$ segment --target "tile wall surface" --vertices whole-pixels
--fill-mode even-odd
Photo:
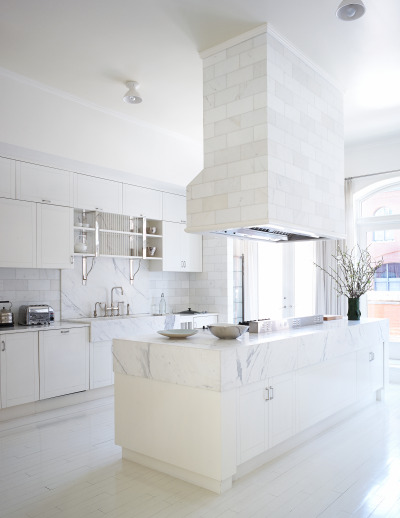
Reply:
[[[236,228],[241,221],[244,227],[263,222],[284,223],[293,227],[337,235],[344,233],[344,151],[342,93],[294,50],[285,45],[272,34],[265,32],[206,57],[203,62],[204,88],[204,138],[205,168],[187,187],[188,211],[188,227],[194,229]]]

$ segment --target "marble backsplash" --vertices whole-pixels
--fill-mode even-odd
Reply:
[[[112,286],[121,286],[124,292],[122,296],[118,289],[114,291],[114,301],[124,301],[123,314],[127,313],[127,303],[131,314],[158,312],[160,297],[164,293],[167,305],[167,312],[172,312],[184,310],[189,306],[189,274],[183,273],[149,271],[148,261],[141,260],[139,269],[139,260],[134,260],[134,272],[136,272],[133,285],[129,282],[129,261],[125,259],[99,257],[94,261],[93,269],[90,257],[88,261],[88,276],[86,286],[82,285],[82,263],[80,258],[76,258],[74,269],[61,271],[61,319],[88,317],[93,316],[95,302],[107,303],[110,307]],[[103,316],[104,308],[101,313]]]

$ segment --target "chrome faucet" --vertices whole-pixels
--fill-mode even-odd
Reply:
[[[110,310],[110,316],[113,316],[113,311],[116,310],[117,312],[117,316],[119,316],[119,305],[114,306],[114,299],[113,301],[114,290],[118,289],[121,291],[121,295],[123,295],[124,294],[123,289],[122,287],[113,287],[111,290],[111,306],[107,308],[106,306],[106,311],[109,310]]]
[[[96,318],[98,316],[97,309],[97,305],[99,305],[101,311],[101,306],[104,304],[100,302],[96,302],[95,305],[95,307],[93,315]],[[106,304],[103,305],[106,307]]]

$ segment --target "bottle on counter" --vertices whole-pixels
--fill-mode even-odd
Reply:
[[[162,315],[166,314],[166,301],[164,295],[164,293],[162,293],[159,305],[159,314]]]

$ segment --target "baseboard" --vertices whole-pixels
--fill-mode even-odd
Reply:
[[[46,399],[24,404],[6,408],[0,410],[0,422],[5,422],[12,419],[23,417],[78,404],[114,395],[114,385],[108,386],[76,393]]]

